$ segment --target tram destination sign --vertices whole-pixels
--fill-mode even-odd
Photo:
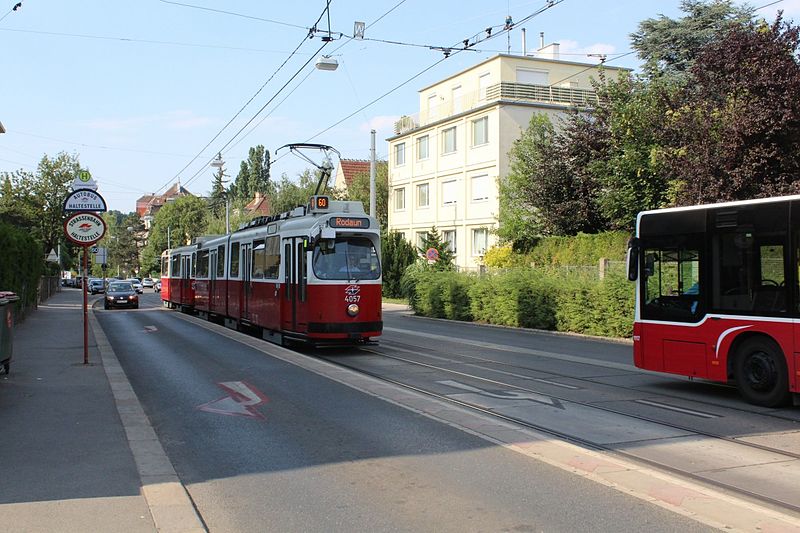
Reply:
[[[71,215],[64,223],[65,236],[75,243],[84,246],[89,246],[99,241],[104,235],[106,231],[106,223],[101,217],[93,213],[83,212]]]
[[[362,229],[366,229],[370,227],[370,222],[369,218],[359,217],[332,217],[329,222],[330,227],[339,228]]]
[[[83,212],[87,211],[100,212],[107,212],[107,207],[104,198],[94,190],[90,189],[77,189],[68,196],[65,201],[63,207],[63,212]]]

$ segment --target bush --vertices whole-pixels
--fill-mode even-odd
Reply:
[[[415,265],[408,268],[403,279],[412,309],[419,315],[519,327],[565,331],[610,337],[627,337],[632,334],[634,287],[622,276],[607,276],[604,280],[575,277],[551,270],[518,268],[487,276],[432,271],[423,265]]]
[[[526,255],[529,263],[533,263],[538,266],[557,265],[597,265],[601,258],[607,258],[613,260],[624,260],[630,235],[624,232],[605,232],[597,234],[587,234],[581,233],[571,237],[547,237],[540,240],[530,253]]]
[[[18,312],[24,314],[26,310],[35,306],[37,302],[39,281],[44,267],[42,248],[41,244],[30,236],[29,233],[9,224],[0,222],[0,247],[3,251],[3,258],[0,262],[0,290],[15,292],[21,298],[17,308]]]

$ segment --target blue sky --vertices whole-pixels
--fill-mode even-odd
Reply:
[[[377,156],[385,158],[393,124],[400,115],[418,112],[417,90],[500,52],[521,52],[521,28],[526,28],[529,51],[539,43],[539,32],[545,32],[545,42],[560,42],[562,58],[591,63],[590,53],[606,53],[610,64],[638,68],[636,54],[613,58],[630,51],[629,36],[640,20],[662,14],[679,17],[678,0],[564,0],[501,36],[445,59],[441,51],[382,42],[397,41],[411,45],[450,46],[483,33],[487,27],[502,27],[508,14],[516,22],[540,10],[547,2],[464,0],[387,0],[374,2],[331,0],[329,25],[336,38],[321,50],[337,60],[340,68],[332,73],[312,68],[329,26],[324,16],[313,39],[304,38],[325,7],[325,0],[283,3],[252,0],[141,0],[124,2],[103,0],[22,0],[22,8],[11,11],[18,0],[0,0],[0,120],[8,131],[0,137],[0,171],[34,170],[40,157],[64,151],[78,154],[82,165],[91,171],[110,209],[133,212],[138,196],[165,190],[178,179],[194,194],[205,195],[211,190],[212,169],[203,166],[221,150],[228,174],[234,177],[250,146],[262,144],[270,151],[291,142],[315,142],[334,146],[344,157],[366,159],[369,155],[369,129],[377,129]],[[294,176],[309,165],[282,151],[273,166],[273,176]],[[781,8],[788,19],[800,20],[800,0],[783,0],[758,11],[770,21]],[[366,40],[351,40],[354,21],[366,22]]]

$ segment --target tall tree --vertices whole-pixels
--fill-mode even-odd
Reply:
[[[256,192],[266,195],[270,193],[272,188],[270,182],[270,173],[271,163],[269,150],[266,150],[262,144],[249,149],[247,160],[241,162],[239,173],[229,188],[229,192],[231,199],[235,199],[237,205],[245,205],[253,198]]]
[[[678,180],[678,204],[702,203],[770,196],[800,192],[800,99],[800,61],[797,54],[800,47],[800,28],[784,21],[780,17],[771,25],[761,22],[732,27],[722,38],[707,45],[700,53],[691,71],[695,84],[685,99],[685,104],[674,116],[673,129],[677,139],[670,159],[672,169]]]
[[[449,271],[455,269],[455,255],[450,249],[447,242],[445,242],[434,225],[426,234],[422,242],[422,246],[417,249],[418,254],[425,258],[428,250],[435,249],[438,253],[438,259],[429,262],[428,264],[430,269],[440,271]]]
[[[414,263],[418,258],[418,254],[414,246],[406,240],[402,234],[397,232],[392,232],[387,234],[383,233],[381,237],[382,281],[383,281],[382,292],[384,296],[397,298],[402,296],[401,279],[408,266]]]
[[[632,46],[644,62],[643,70],[647,77],[654,78],[662,76],[681,77],[687,73],[694,63],[699,51],[731,27],[749,22],[753,17],[754,9],[748,5],[736,6],[729,0],[682,0],[680,6],[686,16],[678,19],[674,19],[661,15],[641,21],[636,32],[631,35]]]
[[[300,205],[304,205],[308,203],[309,199],[315,192],[319,178],[319,170],[314,170],[306,169],[294,180],[290,179],[287,174],[282,175],[281,180],[276,186],[270,197],[270,202],[272,213],[278,213],[288,211]]]
[[[507,176],[502,177],[499,184],[500,204],[499,227],[498,232],[502,240],[512,242],[516,249],[528,250],[541,235],[571,235],[582,231],[593,233],[605,228],[597,203],[598,188],[593,176],[578,164],[587,158],[579,152],[583,149],[579,144],[569,145],[568,138],[557,131],[546,115],[534,115],[531,119],[529,126],[514,143],[510,152],[511,169]]]
[[[213,175],[212,188],[209,198],[209,206],[211,213],[214,217],[219,217],[224,216],[227,204],[228,192],[225,188],[224,179],[226,176],[224,166],[219,166],[217,170]]]

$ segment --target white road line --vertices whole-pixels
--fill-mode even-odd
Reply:
[[[691,415],[707,419],[720,418],[720,416],[678,407],[658,402],[640,399],[633,402],[637,403],[647,405],[659,408]]]

